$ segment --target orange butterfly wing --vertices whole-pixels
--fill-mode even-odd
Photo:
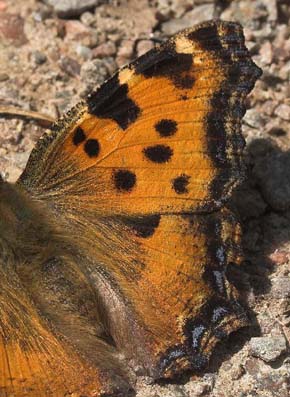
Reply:
[[[150,221],[147,217],[126,221],[130,240],[138,240],[142,247],[139,253],[138,261],[145,264],[127,290],[127,295],[149,331],[150,346],[156,357],[156,367],[159,376],[171,376],[182,369],[191,368],[200,369],[206,365],[216,343],[233,331],[248,324],[247,316],[238,301],[239,295],[233,285],[228,282],[225,271],[229,263],[240,263],[241,258],[240,245],[240,227],[229,210],[201,216],[188,214],[182,215],[163,215]]]
[[[33,154],[20,181],[29,189],[36,190],[41,198],[53,197],[55,202],[65,206],[62,199],[78,202],[80,206],[93,209],[96,214],[125,214],[170,213],[187,211],[198,212],[213,210],[219,207],[242,176],[241,153],[244,144],[240,131],[241,118],[244,113],[244,100],[258,76],[258,69],[254,66],[244,45],[241,27],[236,24],[220,22],[206,24],[183,32],[145,55],[120,71],[88,98],[87,102],[81,105],[61,123],[56,126],[56,132],[45,138]],[[39,161],[43,160],[41,167]]]
[[[57,124],[55,130],[39,141],[18,184],[40,201],[47,203],[51,216],[65,223],[79,249],[94,261],[97,270],[93,272],[92,283],[96,281],[98,272],[105,272],[121,301],[125,303],[124,316],[118,316],[108,301],[111,335],[119,350],[127,351],[150,373],[157,377],[168,376],[190,366],[201,368],[206,362],[218,340],[246,323],[245,314],[238,302],[238,294],[226,279],[225,272],[229,261],[238,261],[237,248],[231,248],[239,243],[237,222],[225,210],[217,212],[243,175],[241,156],[244,143],[239,129],[245,108],[245,99],[260,73],[245,47],[241,28],[238,24],[223,22],[209,22],[182,32],[121,70]]]

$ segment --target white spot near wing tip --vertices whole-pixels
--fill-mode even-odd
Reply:
[[[132,78],[135,73],[134,68],[131,68],[127,67],[125,68],[119,72],[119,81],[120,85],[125,84]]]
[[[177,53],[188,54],[192,54],[194,51],[195,47],[192,41],[191,41],[184,36],[183,37],[179,36],[181,37],[176,37],[175,42],[175,49]]]

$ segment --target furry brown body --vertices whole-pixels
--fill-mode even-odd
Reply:
[[[45,383],[47,367],[51,366],[51,361],[59,361],[54,366],[56,379],[64,370],[62,366],[71,367],[71,355],[80,356],[73,366],[75,384],[80,382],[78,371],[83,360],[90,367],[98,367],[95,383],[99,383],[101,377],[106,379],[104,389],[111,389],[111,384],[116,382],[116,389],[123,388],[125,381],[119,379],[118,374],[125,378],[129,375],[121,367],[119,356],[106,329],[107,321],[104,306],[105,296],[101,299],[88,274],[88,270],[85,265],[90,260],[81,254],[81,236],[85,241],[85,236],[76,235],[67,228],[62,230],[62,222],[53,212],[28,196],[20,187],[2,182],[0,186],[0,256],[1,264],[0,327],[4,346],[13,346],[13,350],[17,350],[16,345],[22,352],[30,366],[38,365],[33,362],[41,361],[43,382]],[[19,363],[11,361],[7,366],[12,375]],[[38,396],[45,391],[34,387],[29,396]],[[106,376],[114,370],[114,377],[109,381]],[[52,378],[47,377],[48,388],[50,391]],[[9,380],[1,378],[2,384],[9,384]],[[28,389],[33,386],[29,382],[23,386]],[[75,387],[73,383],[68,389]],[[16,386],[12,385],[11,390]]]

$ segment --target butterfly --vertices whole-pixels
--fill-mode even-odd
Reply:
[[[226,270],[229,263],[239,264],[242,258],[240,243],[241,233],[236,217],[225,204],[245,174],[242,156],[244,142],[241,133],[241,120],[245,112],[245,101],[261,72],[251,59],[245,45],[241,25],[232,22],[210,21],[181,32],[121,69],[87,98],[55,123],[53,130],[45,133],[32,151],[27,166],[16,184],[0,181],[0,310],[0,379],[1,395],[18,397],[61,396],[127,396],[134,388],[137,373],[157,378],[172,379],[187,370],[200,370],[206,367],[216,344],[232,332],[248,324],[248,318],[237,290],[227,279]]]

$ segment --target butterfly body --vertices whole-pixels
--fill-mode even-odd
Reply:
[[[16,185],[0,182],[0,258],[8,295],[1,296],[0,302],[4,315],[1,323],[2,350],[7,352],[7,363],[0,366],[0,387],[13,390],[18,397],[29,389],[27,396],[45,395],[64,396],[65,391],[89,396],[126,395],[135,379],[134,372],[158,378],[173,378],[187,370],[200,370],[206,366],[216,343],[232,332],[248,324],[247,316],[239,300],[239,293],[226,277],[227,265],[241,262],[239,225],[233,213],[224,206],[232,190],[243,177],[242,150],[244,145],[240,130],[245,98],[260,73],[245,48],[241,27],[237,24],[224,22],[208,22],[179,34],[121,70],[56,124],[53,131],[45,134],[33,150],[26,168]],[[33,371],[25,376],[18,371],[24,361],[37,363],[34,377]],[[19,296],[23,297],[25,312],[19,309]],[[12,319],[16,317],[20,325],[16,333]],[[16,345],[20,356],[15,357],[11,352]],[[27,349],[22,348],[23,342],[29,340]],[[59,381],[52,383],[54,372]]]

